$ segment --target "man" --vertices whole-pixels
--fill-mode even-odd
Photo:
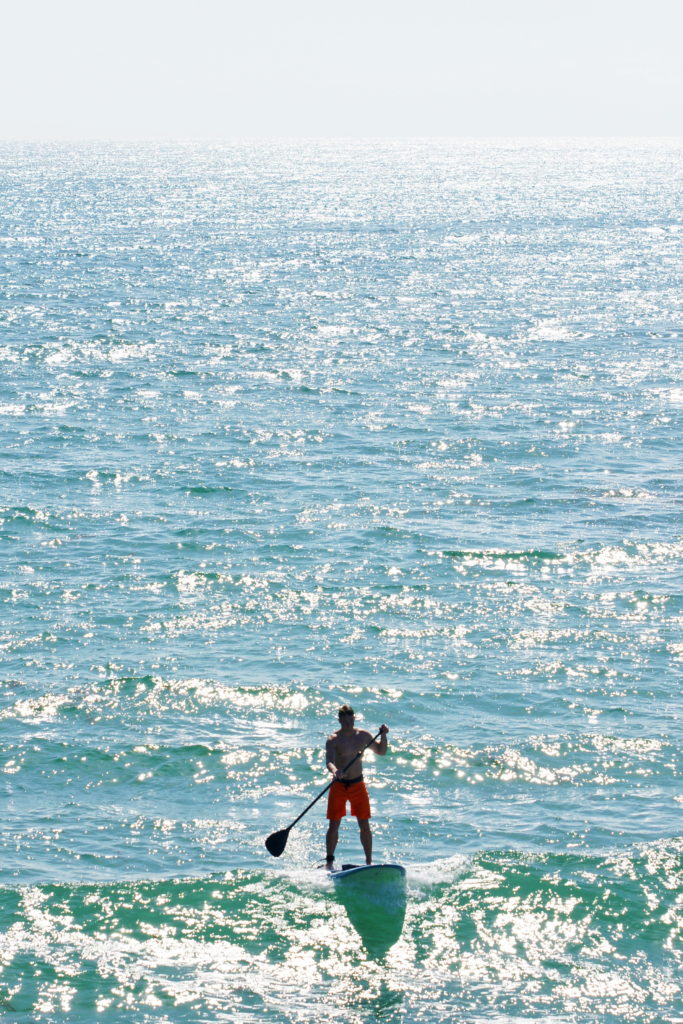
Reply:
[[[343,705],[338,712],[340,729],[328,737],[326,745],[326,761],[328,770],[335,779],[329,791],[327,814],[329,825],[326,838],[326,868],[331,871],[338,839],[341,818],[346,816],[346,802],[351,804],[351,814],[357,818],[367,865],[372,863],[372,837],[369,821],[371,816],[369,798],[362,774],[362,757],[358,757],[346,772],[344,769],[354,757],[366,747],[383,756],[387,751],[387,725],[380,726],[381,737],[379,741],[374,740],[369,732],[355,728],[354,710],[348,705]]]

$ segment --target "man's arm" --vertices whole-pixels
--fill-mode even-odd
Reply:
[[[336,752],[336,744],[334,735],[327,738],[325,756],[327,769],[332,775],[336,775],[338,770],[335,762]]]
[[[380,729],[381,736],[379,741],[373,741],[369,748],[380,755],[385,755],[387,752],[388,743],[387,736],[389,730],[387,726],[383,724]]]

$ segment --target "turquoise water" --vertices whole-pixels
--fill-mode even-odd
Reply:
[[[0,543],[1,661],[0,1004],[4,1018],[20,1021],[275,1022],[674,1022],[683,1020],[681,714],[681,430],[682,426],[680,140],[294,143],[220,145],[0,146]],[[390,755],[368,760],[377,858],[407,866],[408,896],[403,934],[382,956],[353,926],[329,879],[313,869],[324,854],[323,801],[296,826],[281,860],[268,857],[264,837],[290,823],[325,784],[323,745],[341,701],[353,702],[364,727],[390,726]],[[342,824],[341,859],[361,856],[355,823]]]

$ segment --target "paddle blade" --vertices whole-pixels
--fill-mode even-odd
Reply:
[[[269,853],[274,857],[278,857],[283,853],[286,846],[290,829],[288,828],[271,834],[265,841],[265,845]]]

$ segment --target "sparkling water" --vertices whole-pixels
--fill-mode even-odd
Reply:
[[[683,1021],[683,862],[681,766],[681,429],[682,425],[681,140],[400,141],[0,147],[0,489],[1,805],[0,1008],[9,1021],[370,1023]],[[355,929],[319,864],[324,854],[324,799],[293,829],[283,858],[271,859],[263,839],[291,822],[327,783],[323,744],[347,700],[367,730],[390,726],[388,757],[366,757],[376,857],[407,866],[408,899],[402,937],[380,957]],[[341,824],[340,860],[361,857],[356,823]]]

